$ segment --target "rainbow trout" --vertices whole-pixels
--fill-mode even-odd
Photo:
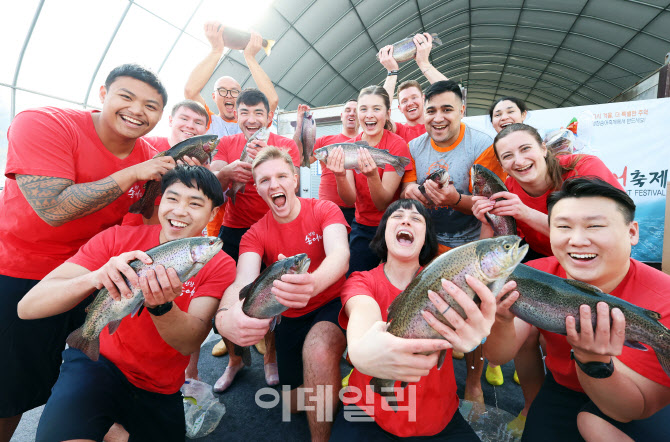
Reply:
[[[107,325],[110,335],[116,331],[123,318],[130,314],[132,318],[140,309],[145,301],[141,288],[134,286],[124,277],[126,283],[134,296],[116,301],[110,296],[106,288],[100,289],[92,302],[86,310],[87,314],[84,324],[69,335],[66,341],[70,347],[77,348],[87,355],[92,361],[97,361],[99,357],[99,334]],[[221,249],[223,244],[221,240],[215,237],[192,237],[166,242],[145,252],[154,260],[151,264],[145,264],[138,260],[133,260],[129,264],[140,277],[145,276],[148,270],[152,270],[159,265],[176,270],[180,280],[184,282],[195,276]]]
[[[244,299],[242,309],[245,314],[250,317],[262,319],[274,318],[270,325],[270,331],[273,331],[276,325],[280,322],[282,313],[288,309],[287,307],[277,301],[271,290],[274,281],[279,279],[286,274],[302,274],[307,272],[311,261],[305,253],[301,253],[278,261],[268,267],[251,283],[246,286],[241,290],[239,295],[240,299]],[[242,347],[235,345],[235,354],[242,357],[243,363],[247,366],[251,366],[251,353],[249,347]]]
[[[519,297],[510,308],[511,312],[524,321],[549,332],[566,335],[565,317],[574,316],[578,332],[580,327],[579,309],[581,305],[588,305],[594,313],[598,302],[606,302],[611,309],[615,307],[621,310],[625,318],[625,346],[645,351],[648,349],[641,344],[645,344],[653,349],[664,371],[670,376],[670,330],[659,321],[661,314],[637,306],[612,295],[606,294],[596,287],[579,281],[561,278],[525,265],[519,265],[508,279],[516,281]],[[596,325],[597,315],[592,314],[592,326]]]
[[[402,156],[395,156],[391,154],[386,150],[372,147],[365,141],[358,141],[353,143],[345,142],[325,146],[314,151],[314,156],[320,161],[326,163],[328,157],[336,147],[341,147],[344,152],[344,168],[348,170],[354,170],[359,174],[358,163],[358,150],[362,147],[367,149],[378,167],[383,168],[388,164],[393,167],[398,175],[403,176],[405,167],[409,164],[410,160]]]
[[[393,44],[393,58],[399,63],[411,60],[415,57],[417,51],[416,46],[413,40],[414,35],[404,39]],[[433,41],[431,48],[433,48],[442,44],[442,42],[436,33],[432,33]],[[379,61],[379,54],[377,54],[377,58]]]
[[[216,149],[219,139],[216,135],[200,135],[192,137],[177,144],[168,150],[157,154],[153,158],[168,156],[172,157],[175,161],[181,160],[185,156],[197,158],[202,165],[210,162],[217,151]],[[156,198],[160,195],[161,184],[160,180],[152,180],[145,183],[143,196],[129,208],[129,212],[136,214],[141,213],[143,217],[149,219],[153,215]]]
[[[454,182],[451,180],[447,170],[442,168],[438,168],[424,179],[421,184],[418,188],[422,194],[430,203],[434,204],[427,195],[425,189],[425,182],[430,180],[438,184],[439,188],[442,188],[445,184]]]
[[[428,297],[428,290],[432,290],[444,299],[457,312],[465,319],[466,315],[462,307],[442,288],[441,279],[447,279],[460,288],[479,304],[480,300],[474,291],[466,282],[466,275],[470,275],[487,285],[496,296],[512,272],[524,257],[528,249],[527,245],[519,247],[521,239],[516,236],[503,236],[475,241],[450,250],[436,258],[417,275],[404,291],[397,296],[390,306],[388,312],[388,332],[396,336],[407,339],[445,339],[427,323],[421,314],[423,310],[431,312],[441,323],[452,326],[435,307]],[[397,400],[392,388],[396,380],[374,378],[369,382],[374,391],[385,397],[390,406],[395,409]],[[438,369],[442,367],[447,351],[440,351]],[[407,386],[403,381],[401,388]]]
[[[484,196],[490,198],[493,194],[504,191],[508,191],[505,185],[497,175],[487,168],[478,164],[474,164],[471,169],[471,182],[473,191],[473,195],[480,196]],[[492,227],[495,236],[514,235],[517,233],[516,220],[511,216],[500,216],[494,215],[489,212],[484,215]],[[505,198],[499,198],[495,201],[501,201]]]
[[[253,141],[258,139],[259,140],[267,141],[269,139],[270,133],[269,129],[265,127],[262,127],[253,134],[246,143],[244,148],[241,154],[240,161],[245,162],[251,164],[254,160],[247,154],[247,146]],[[244,190],[247,183],[233,181],[230,188],[227,193],[230,198],[232,203],[235,204],[236,194],[240,192],[244,193]]]
[[[312,156],[316,139],[316,123],[312,113],[304,111],[301,128],[300,139],[302,146],[302,158],[301,167],[310,167],[310,157]]]
[[[224,42],[225,47],[237,50],[244,50],[250,41],[251,35],[249,32],[240,30],[226,25],[224,28],[222,37]],[[271,54],[271,48],[275,45],[275,40],[271,40],[263,39],[261,45],[267,56]]]

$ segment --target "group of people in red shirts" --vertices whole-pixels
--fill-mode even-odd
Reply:
[[[6,186],[0,198],[0,340],[3,357],[0,372],[9,382],[0,404],[0,441],[9,441],[23,412],[46,403],[37,432],[38,441],[97,440],[112,436],[137,440],[183,440],[186,432],[180,388],[187,376],[197,378],[198,352],[211,327],[225,339],[231,358],[214,390],[225,391],[243,365],[232,348],[266,342],[265,375],[268,385],[289,385],[291,412],[308,401],[328,402],[337,415],[325,420],[313,408],[306,411],[312,440],[381,440],[392,439],[479,440],[460,413],[451,357],[437,370],[439,351],[465,353],[473,361],[476,348],[497,365],[515,359],[525,399],[523,440],[667,440],[670,381],[652,351],[623,348],[625,321],[621,312],[602,303],[594,313],[582,306],[578,331],[573,317],[566,318],[567,337],[534,328],[508,312],[516,297],[514,282],[508,282],[497,296],[473,278],[467,280],[482,302],[479,306],[447,280],[442,288],[464,308],[468,318],[462,318],[439,297],[429,297],[454,328],[448,328],[427,313],[426,319],[445,340],[402,339],[386,332],[387,307],[433,257],[464,244],[494,235],[485,215],[513,216],[534,258],[528,265],[558,276],[585,282],[632,303],[659,312],[661,322],[668,325],[670,277],[629,257],[640,236],[634,204],[601,160],[591,155],[556,155],[545,146],[537,130],[523,123],[529,111],[521,100],[504,96],[489,109],[496,139],[462,122],[465,110],[460,86],[437,71],[428,60],[433,38],[428,34],[415,35],[416,63],[431,84],[424,92],[415,80],[398,86],[398,102],[407,124],[392,121],[390,114],[398,70],[390,45],[381,49],[378,60],[389,70],[385,87],[369,86],[343,105],[341,134],[317,139],[315,147],[359,141],[409,160],[402,177],[392,166],[379,167],[366,149],[359,149],[356,172],[344,168],[344,149],[336,148],[325,161],[318,199],[298,197],[299,141],[271,134],[268,139],[249,140],[259,129],[269,127],[279,98],[255,57],[263,40],[254,32],[243,54],[259,89],[243,89],[231,76],[217,79],[212,94],[219,114],[210,111],[200,93],[215,69],[224,47],[221,24],[210,21],[204,28],[212,49],[188,78],[184,100],[172,108],[168,138],[146,137],[160,119],[167,102],[167,91],[153,72],[132,63],[114,68],[100,89],[101,111],[81,111],[46,107],[20,112],[10,126]],[[117,302],[130,295],[130,286],[143,288],[145,312],[125,318],[115,332],[101,331],[100,359],[94,362],[76,348],[63,349],[66,336],[83,322],[92,293],[104,287]],[[152,261],[144,251],[171,240],[199,236],[206,229],[223,239],[223,249],[194,278],[182,283],[173,269],[160,266],[140,278],[127,263]],[[273,283],[272,294],[288,309],[270,335],[270,319],[251,318],[243,312],[239,292],[278,259],[306,252],[311,261],[308,273],[285,275]],[[204,165],[194,158],[154,157],[155,153],[204,132],[222,137],[211,164]],[[504,179],[508,190],[487,198],[472,195],[469,173],[474,164],[482,164]],[[142,196],[141,183],[159,179],[163,188],[152,219],[125,218],[129,207]],[[404,381],[397,409],[392,409],[369,384],[371,377]],[[346,347],[353,368],[340,406],[340,361]],[[467,380],[465,399],[483,402],[478,373]],[[443,185],[424,179],[441,167],[452,179]],[[237,181],[247,188],[225,203],[224,191]],[[546,377],[539,357],[540,343],[546,356]],[[244,148],[254,161],[250,164],[239,159]],[[298,107],[298,123],[308,106]]]

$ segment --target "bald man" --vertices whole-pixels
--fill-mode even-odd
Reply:
[[[212,21],[204,25],[205,34],[211,46],[211,50],[207,55],[195,68],[189,77],[185,86],[184,94],[185,98],[199,102],[205,106],[211,118],[211,124],[207,132],[222,137],[241,133],[235,113],[237,97],[241,91],[241,87],[237,80],[229,76],[223,76],[216,80],[212,94],[212,98],[215,102],[219,113],[215,115],[207,106],[205,100],[201,94],[204,87],[213,74],[222,55],[225,45],[223,34],[224,27],[221,23]],[[278,104],[278,96],[269,78],[254,57],[261,50],[262,38],[258,33],[252,31],[250,42],[244,50],[244,59],[259,90],[263,92],[268,99],[270,107],[270,112],[274,112]]]

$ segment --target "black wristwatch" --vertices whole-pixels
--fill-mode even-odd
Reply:
[[[173,305],[172,301],[165,303],[152,308],[146,307],[150,314],[154,316],[161,316],[165,314],[171,310]]]
[[[614,371],[614,367],[613,360],[611,357],[609,363],[601,362],[591,362],[583,363],[576,359],[574,355],[574,351],[571,349],[571,359],[575,361],[576,365],[588,376],[593,378],[602,379],[610,377]]]
[[[212,318],[211,322],[212,326],[212,331],[216,334],[220,335],[219,331],[217,330],[216,323],[215,324],[217,314],[220,312],[228,309],[224,307],[221,308],[217,310]]]

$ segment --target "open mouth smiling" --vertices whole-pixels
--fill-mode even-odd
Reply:
[[[404,245],[410,245],[414,242],[414,237],[412,233],[407,230],[401,230],[396,233],[396,238],[399,244]]]
[[[278,192],[271,195],[271,199],[272,199],[274,205],[280,208],[284,206],[286,202],[286,197],[284,193],[282,192]]]

